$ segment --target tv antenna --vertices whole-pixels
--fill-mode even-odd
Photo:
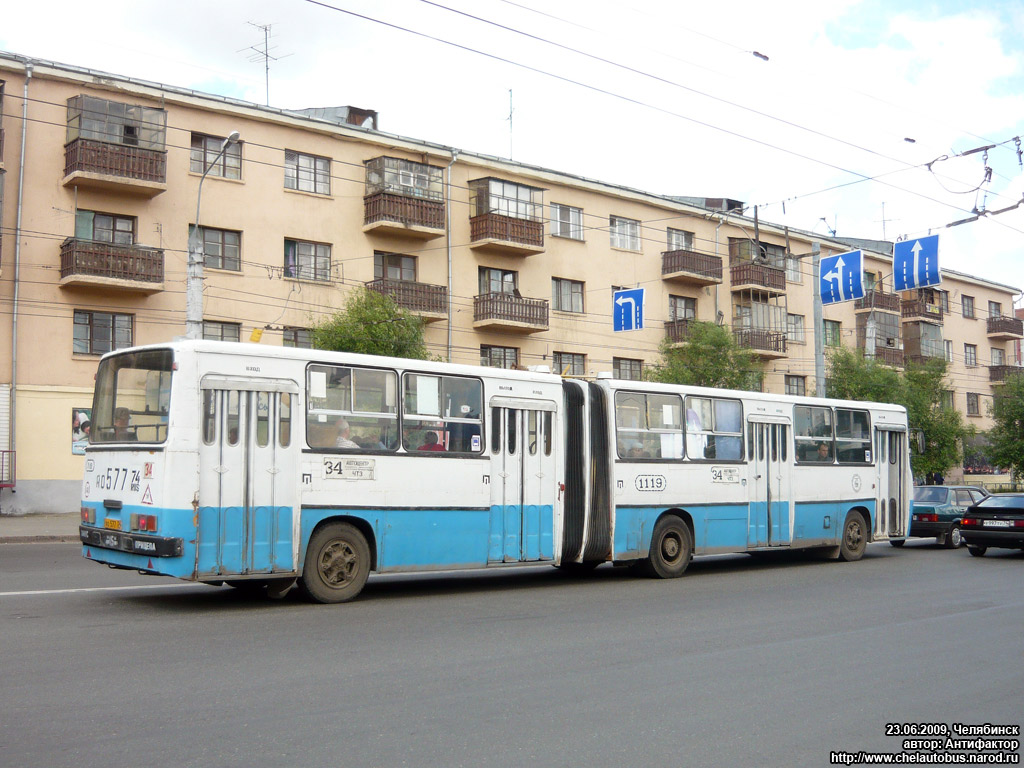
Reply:
[[[276,49],[276,46],[272,48],[269,43],[272,36],[271,32],[272,24],[262,25],[249,21],[248,24],[263,32],[263,45],[258,44],[241,49],[237,52],[249,51],[248,60],[253,63],[263,60],[265,72],[266,106],[269,106],[269,64],[271,60],[278,61],[291,55],[290,53],[279,56],[272,55],[271,51]]]

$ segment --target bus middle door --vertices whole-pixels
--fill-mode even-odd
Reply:
[[[750,468],[748,546],[754,547],[791,545],[793,536],[793,515],[789,448],[788,443],[790,430],[787,420],[765,421],[751,419],[748,423],[748,439],[747,454]]]

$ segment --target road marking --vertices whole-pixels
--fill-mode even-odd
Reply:
[[[0,592],[0,597],[51,595],[115,591],[149,590],[158,589],[172,589],[201,586],[212,586],[210,585],[201,585],[197,583],[188,583],[185,584],[145,585],[117,587],[81,588],[51,590],[42,590],[7,592]]]

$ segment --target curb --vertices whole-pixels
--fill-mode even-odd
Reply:
[[[0,536],[0,544],[42,543],[80,543],[81,541],[78,535],[53,535],[41,534],[37,535],[30,534],[24,535]]]

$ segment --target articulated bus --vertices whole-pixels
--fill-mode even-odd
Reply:
[[[586,382],[550,374],[320,351],[203,341],[180,341],[111,352],[99,362],[83,481],[80,532],[84,557],[110,566],[205,583],[262,588],[279,597],[296,584],[315,602],[344,602],[359,594],[369,574],[492,567],[510,564],[544,563],[583,571],[609,561],[665,579],[682,575],[694,555],[814,548],[835,559],[858,560],[868,542],[905,538],[912,490],[906,411],[900,406],[667,385],[607,378]]]

